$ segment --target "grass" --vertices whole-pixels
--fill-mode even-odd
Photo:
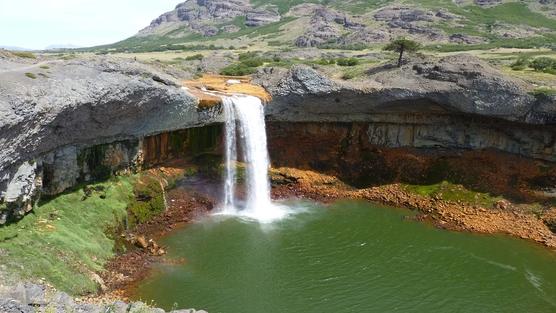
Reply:
[[[496,202],[502,199],[501,197],[496,197],[489,194],[469,190],[462,186],[443,181],[444,182],[430,185],[405,185],[406,190],[427,197],[437,197],[447,201],[461,201],[469,204],[482,206],[489,208],[493,207]]]
[[[34,73],[26,72],[24,75],[29,78],[34,79],[38,78],[37,77]]]
[[[19,51],[13,51],[10,53],[18,57],[23,58],[35,59],[37,58],[35,54],[31,52]]]
[[[537,96],[541,95],[548,96],[556,96],[556,88],[540,87],[535,89],[530,93],[533,95]]]
[[[4,252],[0,257],[0,262],[24,279],[44,278],[61,290],[74,294],[83,294],[97,291],[97,284],[90,279],[91,272],[102,270],[103,266],[114,254],[115,240],[106,234],[116,228],[124,220],[136,176],[114,178],[108,181],[90,186],[96,191],[86,197],[84,187],[39,204],[33,212],[20,221],[0,228],[0,250]]]

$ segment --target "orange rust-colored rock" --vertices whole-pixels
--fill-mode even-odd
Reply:
[[[208,108],[221,103],[220,95],[225,95],[242,94],[254,96],[259,98],[266,103],[271,100],[270,94],[261,86],[251,84],[251,78],[248,76],[233,76],[211,75],[205,75],[196,80],[184,81],[184,86],[187,87],[190,92],[199,99],[199,108]]]

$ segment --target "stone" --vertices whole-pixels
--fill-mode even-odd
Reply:
[[[22,304],[27,305],[28,301],[27,300],[27,294],[25,286],[23,283],[20,283],[8,289],[8,291],[2,294],[2,298],[4,298],[14,300]]]
[[[111,313],[127,313],[128,309],[128,304],[122,301],[117,301],[109,305],[109,306],[112,311]]]
[[[57,292],[52,298],[50,302],[57,307],[60,308],[64,309],[69,310],[75,306],[75,302],[74,302],[73,298],[66,293],[62,292]]]
[[[136,237],[136,246],[142,249],[147,249],[148,247],[148,243],[145,237],[141,235],[140,235]]]
[[[221,28],[221,31],[225,33],[234,33],[239,31],[242,29],[239,26],[235,25],[231,24],[233,25],[226,25]]]
[[[148,308],[148,306],[142,302],[134,302],[130,304],[128,308],[128,313],[141,313],[145,312]]]
[[[31,307],[23,304],[22,303],[15,300],[9,299],[1,299],[0,297],[0,312],[5,313],[33,313],[35,312],[34,308]]]
[[[26,299],[27,304],[33,306],[41,306],[46,304],[45,293],[45,287],[40,285],[29,283],[24,284],[25,287]]]
[[[103,311],[103,307],[100,306],[95,304],[87,303],[80,303],[75,306],[73,310],[74,313],[104,313]]]

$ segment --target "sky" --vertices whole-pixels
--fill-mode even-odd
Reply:
[[[34,49],[43,49],[50,45],[61,45],[92,46],[117,42],[135,34],[141,29],[149,25],[151,21],[163,13],[172,10],[176,5],[185,0],[0,0],[0,46],[13,46]]]

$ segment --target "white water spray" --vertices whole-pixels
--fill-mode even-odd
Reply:
[[[270,196],[270,185],[268,177],[268,170],[270,165],[267,147],[266,133],[264,117],[264,109],[260,99],[252,96],[231,96],[223,98],[223,104],[226,121],[225,128],[225,166],[224,199],[223,208],[221,214],[243,216],[263,222],[269,222],[283,217],[288,214],[285,209],[272,203]],[[245,206],[239,206],[235,197],[236,181],[237,143],[241,149],[246,168],[245,182],[246,188]]]

